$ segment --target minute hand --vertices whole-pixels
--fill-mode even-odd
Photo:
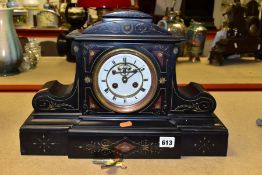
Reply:
[[[143,68],[140,68],[133,70],[134,73],[128,77],[127,76],[127,80],[137,73],[139,71],[143,70]]]

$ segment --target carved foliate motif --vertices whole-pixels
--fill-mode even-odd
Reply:
[[[191,102],[187,104],[183,104],[181,105],[175,106],[174,111],[183,112],[189,111],[196,112],[207,112],[211,110],[209,109],[213,109],[215,104],[209,99],[207,98],[199,98],[201,99],[197,100]]]
[[[99,141],[95,141],[91,140],[84,144],[77,145],[76,148],[81,150],[85,152],[90,152],[88,153],[94,154],[98,153],[104,156],[110,155],[113,154],[132,154],[136,153],[145,154],[160,154],[160,153],[162,149],[160,148],[159,147],[159,143],[145,139],[138,141],[131,140],[126,137],[122,138],[122,139],[114,141],[107,139],[103,139]]]
[[[151,35],[171,35],[166,31],[159,28],[159,27],[152,23],[142,22],[138,23],[135,21],[128,21],[130,22],[122,21],[109,21],[107,22],[101,23],[97,23],[90,28],[86,29],[84,32],[84,33],[95,34],[119,34],[138,35],[150,34]]]
[[[60,111],[66,111],[70,112],[71,111],[75,111],[79,110],[79,100],[78,102],[79,96],[79,89],[78,82],[74,84],[72,88],[72,92],[60,97],[61,96],[56,96],[52,93],[60,93],[56,91],[58,90],[58,88],[53,88],[56,90],[51,91],[49,90],[53,87],[57,85],[59,86],[63,86],[57,81],[52,81],[43,86],[48,86],[52,87],[50,89],[46,88],[43,88],[46,90],[42,90],[37,93],[34,97],[32,103],[35,110],[40,111],[53,111],[51,112]]]

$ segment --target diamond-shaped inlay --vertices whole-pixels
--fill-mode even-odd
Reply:
[[[115,146],[115,150],[116,149],[121,152],[124,153],[126,153],[136,148],[136,146],[132,144],[125,141]]]

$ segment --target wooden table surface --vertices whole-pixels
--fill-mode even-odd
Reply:
[[[180,84],[187,84],[190,82],[196,82],[202,84],[209,90],[262,90],[262,61],[255,61],[254,58],[244,58],[240,60],[234,60],[223,66],[217,66],[209,65],[207,58],[201,58],[201,62],[197,63],[193,63],[189,62],[187,58],[178,58],[176,69],[177,73],[177,82]],[[38,67],[35,69],[31,70],[12,76],[4,77],[0,77],[0,90],[4,91],[21,90],[32,90],[34,91],[39,90],[42,85],[46,82],[52,80],[58,80],[62,83],[67,84],[74,82],[75,70],[75,63],[67,62],[65,58],[61,57],[43,57],[40,61]]]
[[[126,170],[118,169],[112,174],[123,175],[190,175],[198,174],[199,175],[261,175],[262,169],[262,127],[258,127],[255,122],[257,118],[262,118],[262,92],[213,92],[212,94],[217,100],[217,106],[216,113],[229,130],[229,145],[227,157],[182,157],[182,159],[166,160],[124,160],[128,167]],[[31,102],[34,93],[0,93],[0,147],[0,175],[7,175],[74,175],[108,175],[112,169],[108,170],[101,170],[99,166],[92,164],[91,159],[69,159],[65,156],[21,156],[19,148],[19,128],[32,111]]]

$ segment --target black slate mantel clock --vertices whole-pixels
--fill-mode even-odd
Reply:
[[[45,84],[41,90],[34,96],[33,102],[34,111],[20,128],[21,155],[66,155],[70,158],[112,158],[116,157],[131,158],[179,158],[183,156],[225,156],[227,152],[228,131],[214,113],[216,105],[215,99],[198,84],[192,83],[184,87],[178,87],[176,82],[175,65],[179,45],[183,38],[179,36],[174,36],[153,24],[151,16],[137,11],[120,11],[104,15],[102,21],[95,24],[82,32],[72,32],[68,37],[72,39],[72,46],[71,51],[76,57],[77,65],[75,80],[72,85],[63,85],[56,81],[51,81]],[[122,122],[128,122],[133,124],[128,127],[121,127]]]

